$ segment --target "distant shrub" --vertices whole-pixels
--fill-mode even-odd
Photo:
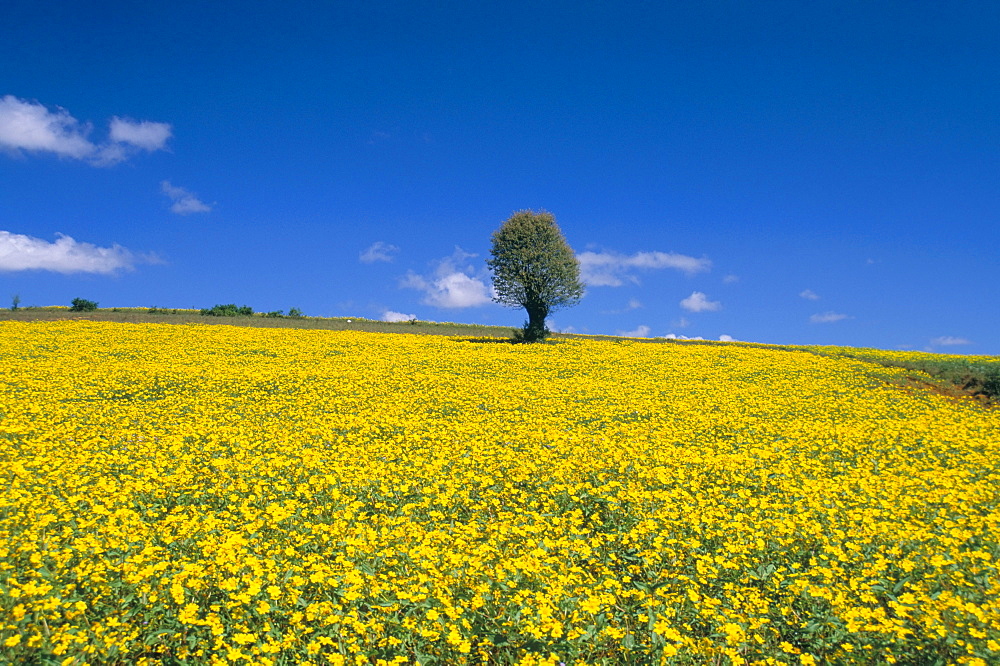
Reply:
[[[98,306],[97,302],[79,298],[74,298],[71,302],[71,307],[68,309],[73,312],[88,312],[97,310]]]
[[[251,316],[254,312],[252,307],[244,305],[239,307],[234,304],[217,304],[211,308],[201,309],[200,314],[206,316],[226,316],[230,317],[241,316]]]
[[[303,312],[299,309],[294,307],[288,311],[288,316],[294,318],[300,318],[304,316]]]
[[[983,394],[993,399],[1000,399],[1000,369],[992,369],[984,374],[981,390]]]
[[[18,311],[21,300],[19,294],[12,295],[12,303],[10,309],[12,311]]]
[[[283,310],[278,310],[265,313],[264,316],[268,318],[282,318],[285,316]]]

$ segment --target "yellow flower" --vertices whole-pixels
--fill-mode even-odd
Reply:
[[[994,579],[998,523],[995,461],[1000,455],[1000,412],[925,391],[910,371],[867,362],[925,360],[921,353],[683,342],[623,343],[587,338],[527,346],[413,335],[218,326],[128,325],[92,322],[0,322],[0,354],[6,360],[0,402],[0,501],[0,580],[10,600],[5,638],[77,663],[107,654],[142,654],[147,636],[157,635],[156,649],[194,663],[258,662],[326,664],[419,643],[437,661],[560,663],[566,656],[490,643],[495,634],[584,642],[596,660],[620,653],[624,641],[656,663],[678,655],[692,663],[799,654],[805,664],[821,649],[805,630],[820,614],[846,653],[916,654],[946,641],[970,655],[1000,652],[992,620],[998,592],[980,581]],[[794,627],[774,619],[797,617]]]

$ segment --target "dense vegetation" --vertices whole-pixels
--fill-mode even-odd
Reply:
[[[0,639],[6,660],[31,663],[491,664],[780,663],[995,664],[1000,657],[1000,471],[1000,412],[905,384],[911,371],[846,357],[852,350],[565,339],[542,345],[492,344],[489,339],[232,326],[0,321],[0,354],[6,367],[0,405]]]

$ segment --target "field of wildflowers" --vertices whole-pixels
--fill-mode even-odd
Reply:
[[[864,361],[758,347],[566,340],[547,345],[514,345],[426,336],[216,326],[66,322],[0,322],[0,651],[3,661],[43,664],[188,663],[223,664],[625,664],[998,663],[1000,659],[1000,411],[888,383]]]

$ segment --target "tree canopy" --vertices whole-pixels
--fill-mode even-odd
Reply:
[[[523,329],[523,341],[532,342],[544,339],[549,334],[544,321],[552,311],[577,304],[584,294],[584,287],[580,280],[579,263],[551,213],[523,210],[515,213],[492,234],[491,258],[487,263],[493,274],[494,300],[504,306],[525,308],[529,318]]]

